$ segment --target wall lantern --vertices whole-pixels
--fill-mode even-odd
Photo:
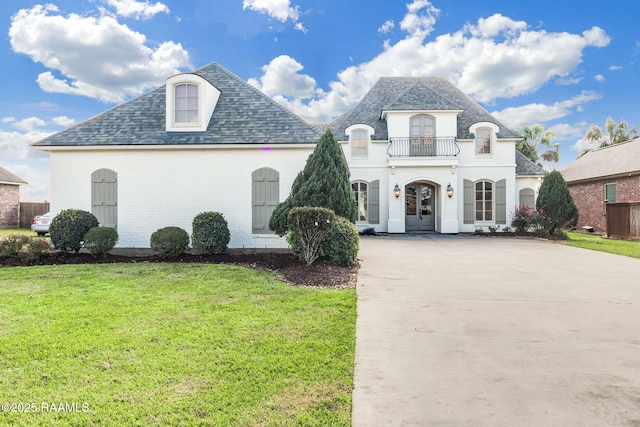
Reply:
[[[397,182],[394,188],[393,192],[396,198],[399,198],[401,193],[401,190]]]
[[[448,197],[451,198],[453,195],[454,191],[452,186],[450,182],[447,186],[446,192]]]

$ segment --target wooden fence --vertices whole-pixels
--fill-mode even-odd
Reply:
[[[640,202],[634,203],[612,203],[606,205],[607,235],[625,239],[636,239],[640,238]]]
[[[40,203],[20,202],[20,209],[19,228],[30,228],[32,219],[33,217],[44,214],[49,212],[50,207],[50,203],[46,202]]]

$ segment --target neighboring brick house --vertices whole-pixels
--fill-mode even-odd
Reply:
[[[606,203],[625,203],[640,202],[640,138],[636,138],[627,142],[609,146],[589,152],[579,158],[566,168],[562,172],[579,212],[579,218],[578,227],[590,226],[599,232],[606,232]]]
[[[0,166],[0,229],[13,228],[17,228],[19,224],[20,189],[20,185],[26,185],[28,183]]]

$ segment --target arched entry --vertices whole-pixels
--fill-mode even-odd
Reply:
[[[435,230],[436,194],[434,186],[427,183],[416,182],[405,185],[405,227],[406,231],[431,231]]]

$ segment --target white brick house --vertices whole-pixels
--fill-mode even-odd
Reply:
[[[515,135],[443,78],[385,78],[380,80],[354,109],[325,126],[310,125],[216,63],[193,72],[170,77],[165,86],[34,144],[34,148],[51,153],[51,210],[55,213],[70,207],[93,212],[103,225],[117,227],[120,237],[118,247],[148,248],[150,235],[161,226],[179,226],[191,232],[191,219],[201,211],[218,211],[224,213],[231,230],[230,248],[286,247],[286,241],[269,232],[267,222],[273,207],[288,196],[290,187],[326,127],[330,127],[342,145],[351,173],[352,187],[358,200],[360,215],[357,226],[395,233],[419,230],[453,233],[475,230],[478,226],[507,224],[513,207],[536,195],[542,170],[515,152]]]

